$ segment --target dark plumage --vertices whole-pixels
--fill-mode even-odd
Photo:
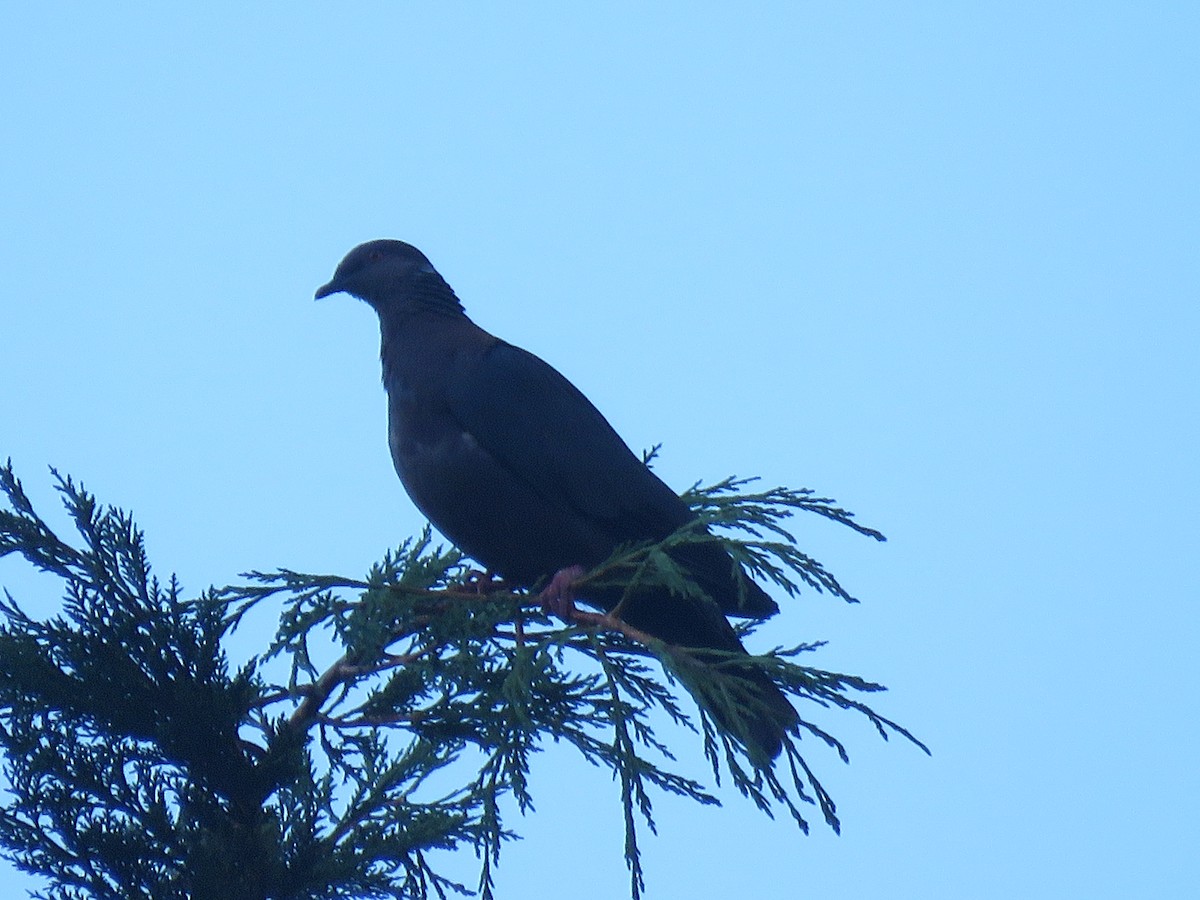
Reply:
[[[529,588],[569,566],[596,566],[622,543],[662,539],[694,518],[690,510],[626,445],[588,399],[546,362],[479,329],[466,315],[454,292],[419,250],[401,241],[377,240],[355,247],[338,266],[332,280],[316,292],[317,299],[343,291],[368,302],[380,316],[383,383],[388,395],[390,450],[399,477],[416,506],[450,541],[490,570]],[[675,552],[676,559],[720,606],[658,590],[638,590],[619,609],[623,621],[668,643],[691,648],[745,652],[726,615],[766,617],[778,607],[716,543],[689,544]],[[794,710],[769,677],[749,667],[738,673],[768,712],[747,710],[750,725],[744,742],[773,758],[780,752],[781,734],[798,720]],[[619,601],[621,591],[585,591],[582,600],[609,610]]]

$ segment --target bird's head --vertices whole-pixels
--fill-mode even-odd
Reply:
[[[380,239],[361,244],[350,251],[337,267],[332,279],[316,291],[315,298],[320,299],[339,292],[344,292],[368,302],[381,316],[388,312],[416,306],[440,308],[461,311],[461,306],[453,292],[421,251],[403,241]]]

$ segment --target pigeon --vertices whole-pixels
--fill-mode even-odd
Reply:
[[[420,250],[400,240],[374,240],[353,248],[338,265],[332,279],[316,291],[317,300],[342,291],[369,303],[380,320],[382,377],[388,400],[388,441],[393,463],[405,490],[418,509],[456,547],[507,582],[532,589],[543,585],[546,605],[566,618],[573,607],[575,579],[625,544],[660,541],[695,520],[695,512],[631,450],[592,403],[558,371],[538,357],[483,330],[468,317],[457,295]],[[797,713],[771,678],[758,667],[736,667],[736,655],[747,654],[727,616],[766,618],[779,608],[715,540],[673,546],[670,555],[707,597],[654,586],[579,587],[579,600],[619,617],[626,624],[665,643],[688,650],[693,659],[725,662],[747,699],[735,721],[711,708],[712,717],[758,758],[774,759],[781,751],[783,735],[799,723]]]

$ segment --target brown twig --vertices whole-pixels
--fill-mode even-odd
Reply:
[[[314,682],[301,688],[297,691],[272,695],[277,700],[300,694],[305,697],[289,719],[289,727],[298,732],[306,730],[313,722],[321,719],[320,709],[339,686],[347,684],[353,679],[409,664],[431,652],[432,648],[427,646],[415,652],[406,654],[387,654],[383,660],[370,665],[353,665],[347,656],[342,656]]]
[[[305,731],[316,721],[335,721],[321,715],[321,710],[335,690],[357,678],[408,664],[430,653],[434,648],[427,646],[408,654],[387,654],[381,661],[368,665],[353,664],[348,654],[344,655],[320,675],[314,682],[292,691],[280,691],[265,697],[256,705],[260,708],[292,697],[303,696],[302,700],[288,720],[289,727],[297,732]],[[565,621],[566,625],[617,632],[644,646],[651,646],[658,639],[613,615],[573,609]],[[436,598],[443,610],[445,603],[477,600],[481,595],[509,587],[502,582],[477,580],[470,590],[445,589],[427,592],[431,599]],[[517,620],[513,633],[495,632],[496,637],[522,642],[534,636],[524,631],[523,621]],[[389,723],[360,718],[339,723],[360,725]],[[540,608],[540,599],[531,595],[528,606]],[[413,633],[407,628],[405,633],[395,636],[394,641]],[[401,717],[391,721],[400,721],[407,717]]]
[[[606,614],[588,612],[576,609],[571,612],[571,620],[573,624],[619,632],[631,640],[646,646],[656,642],[661,643],[660,640],[616,617]]]

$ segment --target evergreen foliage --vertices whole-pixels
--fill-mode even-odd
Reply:
[[[0,474],[9,509],[0,511],[0,557],[14,552],[64,584],[63,612],[45,621],[30,617],[7,591],[0,605],[0,738],[9,790],[0,815],[0,848],[18,867],[46,878],[45,899],[419,898],[473,893],[438,872],[438,851],[473,850],[480,860],[478,892],[493,897],[495,865],[511,832],[507,814],[532,810],[529,777],[534,752],[547,740],[569,743],[590,763],[613,771],[624,811],[626,858],[634,900],[645,892],[639,826],[654,828],[652,800],[660,792],[714,805],[717,799],[702,783],[671,770],[671,744],[656,729],[674,720],[670,742],[696,732],[718,782],[723,776],[765,813],[784,808],[805,832],[809,806],[837,831],[836,807],[801,752],[801,737],[815,737],[847,762],[844,745],[802,713],[813,704],[865,714],[885,739],[893,732],[924,745],[859,699],[882,686],[799,663],[819,642],[781,649],[753,658],[796,701],[803,720],[774,766],[757,759],[715,725],[712,710],[738,715],[738,679],[725,676],[720,665],[650,638],[605,615],[580,611],[567,625],[546,617],[534,596],[472,572],[457,552],[434,547],[429,530],[390,553],[362,580],[281,570],[248,573],[245,583],[185,598],[177,581],[153,576],[141,534],[127,513],[103,506],[71,479],[53,474],[79,538],[75,546],[59,538],[36,512],[8,463]],[[697,591],[663,548],[679,542],[719,540],[757,577],[793,595],[802,585],[854,602],[830,572],[799,550],[781,522],[795,511],[815,513],[882,540],[833,503],[806,490],[747,491],[747,481],[731,479],[685,495],[700,518],[659,545],[623,547],[581,583],[646,581]],[[262,653],[235,669],[224,643],[251,609],[267,602],[279,613],[278,632]],[[671,684],[683,685],[699,707],[689,715]]]

